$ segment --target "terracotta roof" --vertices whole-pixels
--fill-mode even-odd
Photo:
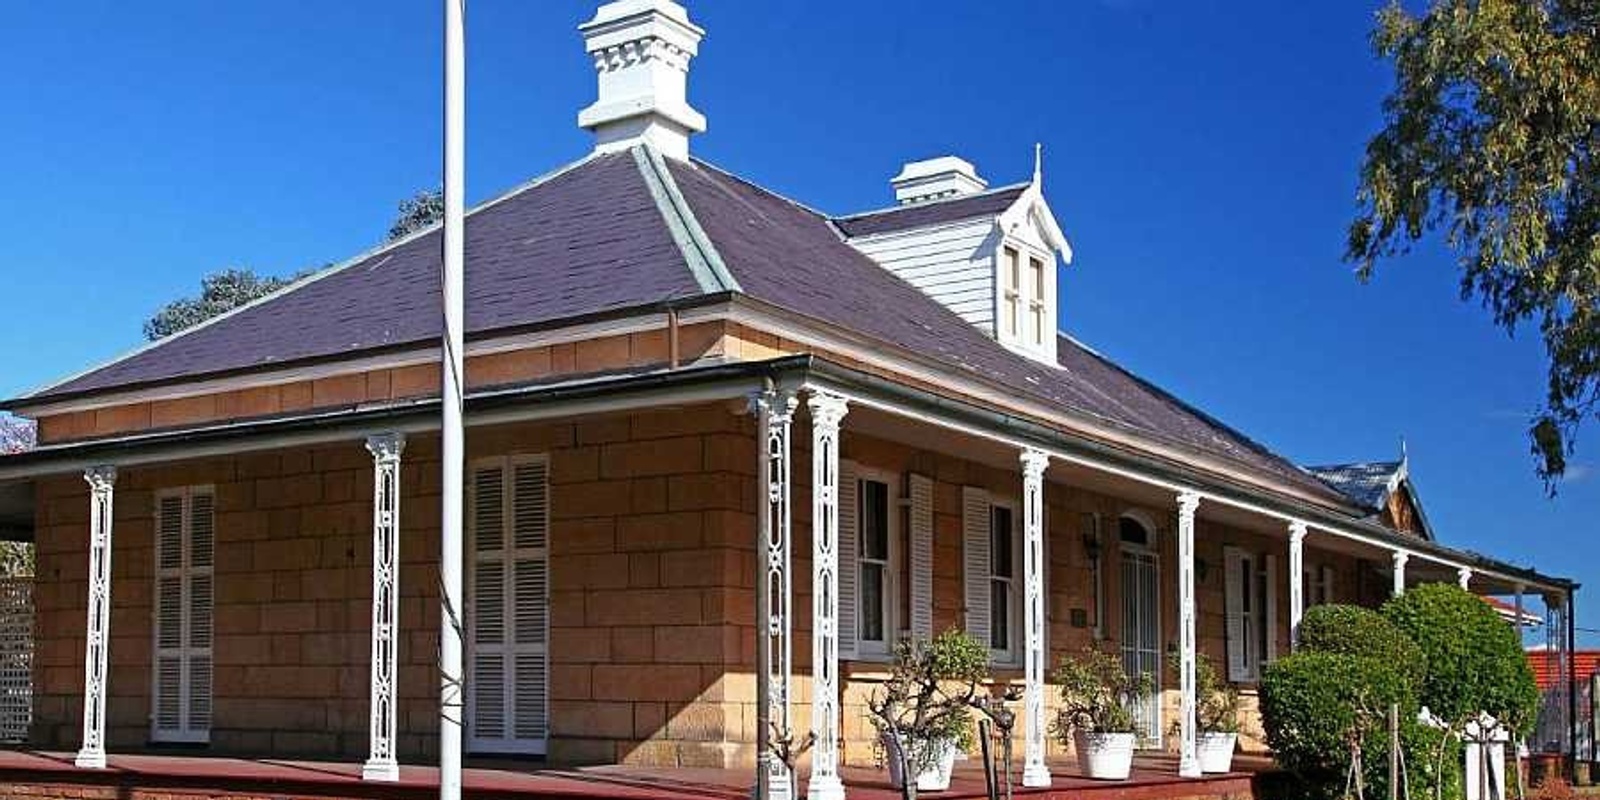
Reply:
[[[1541,648],[1527,650],[1527,658],[1539,690],[1545,690],[1556,687],[1559,682],[1560,660],[1566,654]],[[1600,671],[1600,650],[1576,650],[1572,653],[1575,663],[1575,677],[1582,682]]]
[[[948,369],[992,382],[1042,403],[1162,442],[1219,457],[1335,503],[1344,499],[1324,483],[1241,434],[1125,370],[1070,338],[1059,339],[1059,369],[1015,354],[840,239],[834,220],[709,165],[668,160],[667,172],[714,254],[740,292],[765,303],[937,360]],[[467,333],[515,328],[711,292],[675,240],[688,235],[652,175],[651,161],[638,151],[594,157],[471,212],[467,225]],[[439,231],[434,230],[302,283],[253,306],[165,340],[142,352],[49,388],[29,400],[354,354],[388,346],[429,342],[438,336]],[[974,204],[1007,205],[1022,189],[1014,187],[974,196]],[[964,200],[927,204],[948,213]]]
[[[1025,183],[990,190],[985,192],[948,199],[922,202],[879,211],[868,212],[835,219],[835,224],[847,237],[860,237],[1001,214],[1019,198],[1029,185]]]

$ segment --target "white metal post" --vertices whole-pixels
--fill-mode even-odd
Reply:
[[[1180,777],[1199,777],[1201,773],[1197,755],[1196,640],[1196,610],[1194,577],[1195,543],[1195,516],[1200,500],[1198,493],[1186,491],[1178,495],[1179,516],[1178,522],[1180,624],[1180,731],[1181,737],[1179,771]]]
[[[1024,707],[1025,757],[1022,781],[1025,787],[1046,787],[1051,785],[1051,774],[1045,762],[1045,735],[1044,688],[1046,653],[1044,648],[1046,588],[1044,578],[1043,474],[1050,460],[1045,453],[1031,449],[1022,451],[1020,459],[1023,476],[1025,616],[1025,684]]]
[[[459,800],[461,792],[464,678],[463,529],[464,451],[463,405],[464,379],[464,240],[465,0],[445,0],[445,35],[443,195],[444,208],[441,295],[443,310],[442,363],[440,625],[440,799]]]
[[[761,583],[757,593],[757,732],[758,754],[756,798],[760,800],[791,800],[795,791],[791,770],[778,751],[777,736],[793,738],[790,712],[792,649],[792,609],[791,568],[792,562],[791,463],[790,459],[792,423],[798,400],[793,392],[766,391],[755,396],[751,402],[758,419],[758,440],[764,446],[758,462],[758,496],[766,504],[758,518],[758,579]]]
[[[848,406],[843,398],[813,391],[808,401],[812,427],[813,559],[812,702],[812,731],[814,736],[811,771],[807,793],[808,800],[840,800],[846,794],[838,772],[839,704],[838,616],[839,612],[838,539],[840,510],[838,506],[839,458],[839,429]]]
[[[362,778],[371,781],[398,781],[399,771],[395,747],[397,723],[396,693],[398,677],[399,599],[399,558],[400,469],[405,437],[397,432],[367,437],[366,446],[374,460],[372,554],[372,606],[369,723],[369,757],[363,766]]]
[[[1457,571],[1457,578],[1458,586],[1463,590],[1468,590],[1473,573],[1471,569],[1467,567],[1460,567]]]
[[[1403,551],[1395,551],[1392,555],[1392,596],[1398,597],[1404,593],[1406,588],[1406,566],[1409,559],[1409,554]]]
[[[114,489],[117,473],[113,466],[99,466],[86,470],[85,479],[90,487],[90,534],[85,663],[85,688],[82,741],[74,762],[77,767],[99,769],[106,768],[105,732],[108,685],[108,663],[114,505]]]
[[[1299,630],[1305,606],[1303,572],[1304,552],[1304,540],[1307,533],[1307,526],[1304,522],[1296,521],[1289,524],[1289,607],[1292,646],[1298,647]]]

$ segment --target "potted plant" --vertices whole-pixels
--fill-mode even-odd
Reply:
[[[987,678],[988,648],[959,630],[949,630],[931,640],[903,639],[897,644],[890,676],[867,703],[885,750],[892,784],[903,789],[907,797],[915,797],[916,791],[941,791],[949,787],[950,773],[957,754],[973,746],[971,706],[978,693],[978,685]]]
[[[1090,646],[1077,656],[1064,656],[1051,678],[1059,687],[1061,707],[1053,726],[1056,737],[1064,745],[1070,742],[1075,746],[1083,776],[1094,779],[1123,780],[1130,775],[1136,740],[1136,727],[1131,705],[1154,692],[1154,679],[1146,672],[1129,676],[1118,657]]]
[[[1231,763],[1236,748],[1239,728],[1239,699],[1237,690],[1230,684],[1220,678],[1214,664],[1203,654],[1197,653],[1195,665],[1197,742],[1196,748],[1199,767],[1203,773],[1225,773],[1231,771]],[[1173,657],[1175,668],[1181,668],[1179,656],[1175,653]]]

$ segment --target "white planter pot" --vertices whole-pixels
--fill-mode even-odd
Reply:
[[[1075,733],[1075,741],[1080,768],[1084,777],[1105,780],[1126,780],[1130,775],[1136,740],[1135,733],[1088,733],[1080,731]]]
[[[1202,773],[1226,773],[1231,771],[1231,764],[1237,741],[1237,733],[1203,732],[1198,734],[1196,746],[1198,763]]]
[[[920,791],[943,791],[949,788],[953,765],[959,752],[953,741],[943,740],[926,746],[937,749],[937,756],[933,764],[916,776],[916,788]],[[903,786],[905,778],[902,772],[902,760],[899,743],[892,737],[886,735],[881,737],[892,786],[899,788]]]

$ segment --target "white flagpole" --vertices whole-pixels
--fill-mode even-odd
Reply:
[[[465,102],[464,13],[466,0],[445,0],[445,28],[443,197],[444,205],[442,275],[443,329],[442,354],[442,445],[440,597],[441,604],[439,662],[441,679],[440,718],[440,800],[460,800],[461,780],[464,669],[463,538],[464,435],[463,414],[464,365],[463,361],[464,279],[464,112]]]

